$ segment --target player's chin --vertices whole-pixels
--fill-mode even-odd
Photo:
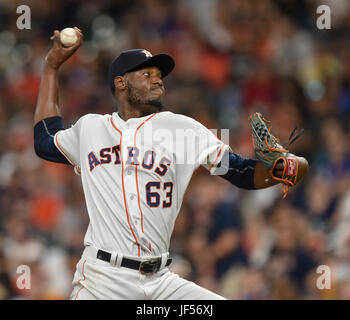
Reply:
[[[160,100],[164,93],[164,90],[162,90],[159,88],[160,89],[155,89],[151,90],[151,92],[149,96],[149,100]]]
[[[147,105],[149,105],[151,109],[155,109],[155,111],[160,111],[164,109],[164,106],[160,99],[152,99],[154,100],[149,100],[147,103]]]

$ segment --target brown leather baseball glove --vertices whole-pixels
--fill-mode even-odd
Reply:
[[[271,122],[263,118],[264,117],[259,113],[257,112],[249,116],[249,122],[253,138],[256,157],[269,170],[271,178],[282,183],[282,188],[284,193],[283,198],[284,200],[287,195],[289,188],[294,186],[302,179],[309,169],[308,161],[304,157],[299,157],[289,152],[288,148],[301,134],[304,130],[300,130],[297,134],[297,126],[290,135],[287,146],[284,147],[280,144],[278,139],[271,134],[271,125],[268,129],[267,125]],[[281,176],[275,175],[275,168],[278,163],[283,163],[284,165]]]

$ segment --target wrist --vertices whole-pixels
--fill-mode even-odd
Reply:
[[[45,59],[45,63],[44,70],[56,72],[59,70],[60,65],[55,64],[49,61],[47,60],[49,59]]]

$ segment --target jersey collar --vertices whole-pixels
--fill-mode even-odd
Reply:
[[[148,115],[143,117],[133,118],[131,118],[126,121],[124,120],[120,117],[118,112],[113,112],[112,115],[113,119],[119,127],[135,127],[133,126],[138,125],[141,123],[154,115],[154,113]]]

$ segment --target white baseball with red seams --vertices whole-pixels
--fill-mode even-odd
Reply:
[[[114,266],[123,256],[138,260],[153,257],[167,257],[172,231],[183,200],[184,194],[194,171],[202,164],[213,173],[225,152],[229,150],[229,146],[217,139],[213,133],[194,119],[170,112],[161,112],[138,118],[132,118],[124,122],[116,112],[111,115],[88,114],[80,118],[75,125],[68,129],[60,131],[55,135],[55,145],[80,173],[90,221],[84,240],[85,250],[82,258],[77,267],[72,298],[76,298],[85,292],[85,298],[117,299],[125,297],[120,288],[111,284],[114,289],[107,292],[97,288],[102,273],[106,279],[110,277],[129,277],[129,282],[146,277],[144,281],[152,277],[142,276],[138,271],[116,266],[112,272],[109,263],[94,258],[96,250],[101,249],[111,253],[114,258]],[[179,277],[164,268],[152,278],[161,281],[170,281],[168,292],[173,292],[177,285],[186,289],[176,291],[182,296],[171,295],[166,297],[181,299],[193,299],[188,295],[197,292],[198,299],[217,299],[221,297]],[[194,146],[185,147],[186,143],[178,137],[194,135],[202,141]],[[131,290],[128,299],[136,299],[138,293]]]
[[[60,33],[60,40],[63,45],[67,47],[69,47],[75,44],[78,39],[76,32],[73,28],[64,28]]]

